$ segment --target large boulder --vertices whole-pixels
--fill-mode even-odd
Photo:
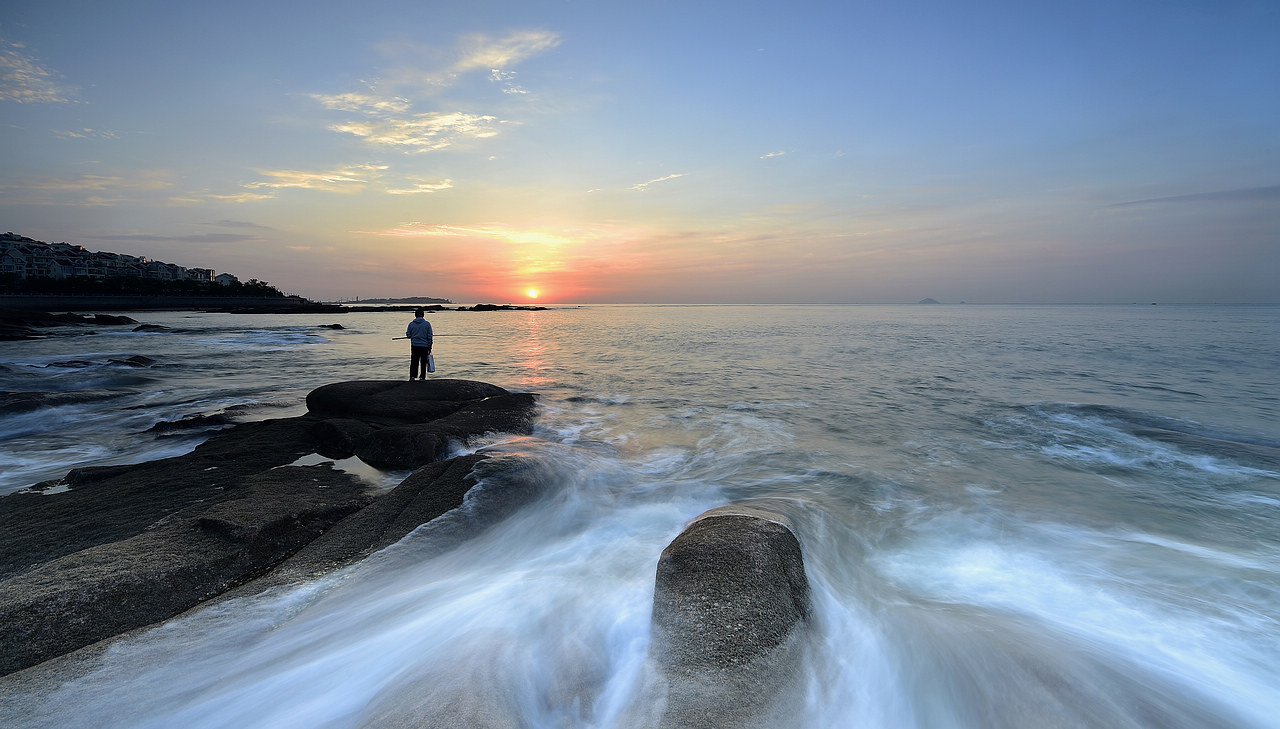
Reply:
[[[454,379],[433,379],[417,381],[397,381],[379,380],[342,382],[325,385],[309,393],[306,402],[310,412],[332,417],[344,417],[389,422],[420,423],[437,419],[461,409],[470,402],[493,396],[507,394],[507,390],[488,383]]]
[[[446,457],[453,447],[488,432],[526,433],[532,425],[537,396],[529,393],[513,393],[488,383],[451,379],[434,379],[422,381],[355,381],[329,384],[313,391],[306,397],[310,414],[322,419],[313,433],[327,456],[340,458],[355,455],[371,465],[389,469],[413,469]]]
[[[697,517],[663,552],[657,565],[652,625],[651,657],[663,684],[658,691],[666,698],[657,724],[664,727],[787,726],[798,692],[801,662],[812,612],[811,598],[801,548],[785,515],[764,506],[746,504],[717,508]]]

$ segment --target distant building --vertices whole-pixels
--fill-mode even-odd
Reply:
[[[236,276],[227,273],[219,274],[209,268],[188,268],[143,257],[109,252],[92,252],[81,246],[63,242],[49,244],[10,232],[0,235],[0,274],[10,274],[22,279],[31,278],[47,278],[60,279],[84,277],[100,280],[128,276],[170,281],[192,280],[226,285],[239,280]]]
[[[169,281],[178,281],[190,279],[189,270],[185,267],[173,264],[156,261],[150,261],[142,266],[146,278]]]
[[[17,252],[6,249],[0,255],[0,274],[13,274],[25,279],[27,273],[27,264],[25,256]]]

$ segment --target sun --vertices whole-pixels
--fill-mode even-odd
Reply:
[[[531,288],[526,291],[526,295],[530,298],[534,299],[538,298],[539,294],[538,290],[534,288]]]

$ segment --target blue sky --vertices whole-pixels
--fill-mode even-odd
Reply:
[[[258,278],[312,298],[435,295],[461,301],[525,301],[532,288],[547,302],[906,302],[924,298],[976,302],[1278,302],[1280,287],[1280,2],[929,2],[755,3],[463,2],[274,3],[50,2],[0,9],[0,103],[5,141],[0,150],[0,227],[46,241],[64,241]]]

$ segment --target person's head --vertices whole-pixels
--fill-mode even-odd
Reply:
[[[416,308],[415,315],[417,318],[421,318],[425,316],[425,310],[422,308]]]

